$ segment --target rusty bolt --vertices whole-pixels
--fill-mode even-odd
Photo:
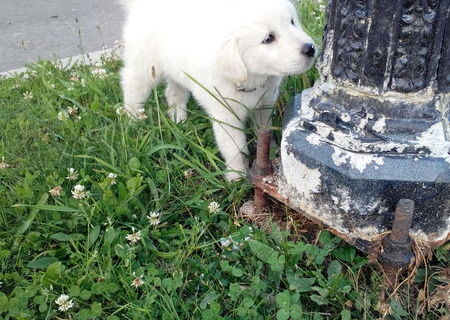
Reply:
[[[383,241],[383,252],[380,257],[381,264],[382,264],[385,271],[385,280],[388,286],[394,286],[396,279],[402,268],[404,268],[408,266],[413,256],[413,253],[411,247],[411,240],[409,236],[409,232],[412,222],[415,205],[414,201],[409,199],[400,199],[396,207],[393,224],[391,232]]]
[[[381,260],[384,265],[391,265],[401,267],[407,266],[412,258],[411,241],[409,234],[409,230],[411,226],[415,205],[413,200],[407,199],[400,199],[395,210],[393,224],[391,232],[383,241],[383,249],[384,251],[381,256]]]
[[[409,231],[411,226],[415,205],[414,201],[409,199],[400,199],[397,205],[396,210],[394,215],[394,219],[393,223],[392,230],[389,236],[389,240],[395,243],[402,244],[410,243],[409,235]]]

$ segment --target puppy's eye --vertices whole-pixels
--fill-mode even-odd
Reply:
[[[262,42],[263,44],[267,44],[272,43],[275,39],[275,37],[273,33],[269,33],[271,34],[268,34],[264,40]]]
[[[291,24],[295,26],[295,24],[294,19],[291,19]]]

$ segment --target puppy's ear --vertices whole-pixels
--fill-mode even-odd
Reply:
[[[247,78],[247,71],[245,66],[242,60],[238,45],[238,40],[236,36],[231,37],[225,42],[221,52],[219,53],[218,60],[218,66],[221,73],[223,75],[229,80],[235,83],[239,84],[244,82]]]

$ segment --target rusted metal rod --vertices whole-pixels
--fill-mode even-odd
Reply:
[[[413,256],[413,253],[411,247],[411,240],[409,236],[409,232],[412,222],[415,205],[414,201],[409,199],[400,199],[396,207],[393,224],[391,232],[383,241],[383,251],[380,257],[381,263],[385,272],[385,280],[388,286],[392,288],[395,284],[398,275],[402,269],[408,266]]]
[[[272,131],[269,129],[260,129],[258,136],[256,157],[255,166],[253,173],[254,177],[260,177],[268,175],[272,173],[272,165],[270,159],[270,146],[272,135]],[[254,203],[256,212],[262,212],[266,205],[266,197],[264,191],[256,187],[255,186]]]
[[[394,215],[394,219],[393,223],[392,230],[388,238],[392,242],[401,244],[406,243],[410,243],[409,232],[412,222],[414,212],[415,204],[413,200],[407,199],[400,199],[397,205],[396,210]]]

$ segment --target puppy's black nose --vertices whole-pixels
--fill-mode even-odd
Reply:
[[[315,56],[316,50],[313,44],[312,43],[308,43],[302,46],[301,53],[311,58]]]

